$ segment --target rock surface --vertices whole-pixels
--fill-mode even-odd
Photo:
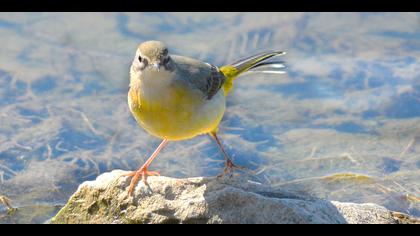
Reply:
[[[198,178],[177,179],[166,177],[148,177],[148,187],[140,181],[132,197],[128,197],[127,192],[130,179],[126,177],[119,177],[126,172],[118,170],[100,175],[95,181],[89,181],[81,184],[76,192],[51,221],[51,223],[379,223],[383,224],[396,223],[416,223],[417,221],[403,214],[392,212],[381,206],[373,204],[363,204],[345,203],[323,200],[297,193],[273,191],[266,187],[254,182],[236,179]]]

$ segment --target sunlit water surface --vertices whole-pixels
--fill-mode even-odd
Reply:
[[[43,223],[55,213],[83,181],[95,179],[99,174],[115,169],[134,170],[142,164],[160,142],[140,128],[130,114],[126,99],[129,77],[128,71],[137,46],[142,41],[157,39],[166,42],[171,52],[197,58],[218,66],[267,49],[284,49],[288,54],[282,58],[287,66],[287,74],[252,74],[239,78],[233,91],[228,98],[226,113],[220,127],[220,136],[229,153],[237,164],[248,167],[255,175],[241,174],[242,177],[278,188],[295,190],[330,200],[377,203],[392,209],[420,217],[420,14],[416,13],[218,13],[179,14],[167,13],[0,13],[0,194],[9,198],[14,206],[19,208],[17,213],[7,215],[5,206],[0,205],[0,223],[27,222]],[[190,140],[170,143],[151,166],[166,176],[179,177],[212,176],[221,173],[224,163],[216,145],[205,135]]]

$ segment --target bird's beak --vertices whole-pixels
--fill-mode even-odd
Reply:
[[[160,63],[159,62],[155,62],[154,64],[153,62],[153,66],[158,73],[160,70]]]

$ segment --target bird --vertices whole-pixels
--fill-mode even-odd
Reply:
[[[226,98],[232,89],[234,80],[247,72],[256,72],[269,73],[285,73],[276,69],[285,67],[282,63],[265,61],[272,57],[285,54],[284,51],[273,50],[262,52],[257,54],[220,67],[195,59],[184,56],[170,54],[167,46],[163,42],[154,40],[141,43],[137,49],[130,68],[130,81],[127,99],[130,112],[140,126],[150,134],[162,140],[160,144],[146,161],[138,170],[128,172],[125,176],[132,177],[127,195],[131,196],[140,179],[147,185],[147,176],[159,175],[158,171],[150,171],[149,166],[159,153],[169,142],[190,139],[200,135],[207,134],[215,141],[225,160],[225,167],[221,176],[231,173],[235,169],[243,169],[244,167],[234,164],[224,148],[220,139],[217,134],[218,128],[226,109]]]

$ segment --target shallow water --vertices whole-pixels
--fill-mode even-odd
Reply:
[[[134,170],[141,165],[160,142],[137,126],[128,109],[126,98],[128,87],[128,71],[137,46],[142,41],[154,39],[165,41],[171,52],[197,58],[219,66],[267,49],[284,49],[288,54],[282,58],[287,66],[287,74],[249,74],[238,79],[227,103],[227,110],[220,127],[220,137],[234,161],[254,171],[254,175],[242,174],[244,178],[270,185],[274,188],[289,188],[331,200],[378,203],[391,209],[420,217],[420,13],[195,13],[0,13],[0,194],[8,197],[19,212],[7,215],[5,206],[0,205],[0,223],[23,222],[42,223],[52,216],[67,200],[81,182],[94,179],[101,173],[115,169]],[[170,143],[151,166],[163,175],[177,177],[214,176],[223,170],[223,157],[209,137],[201,136],[191,140]]]

